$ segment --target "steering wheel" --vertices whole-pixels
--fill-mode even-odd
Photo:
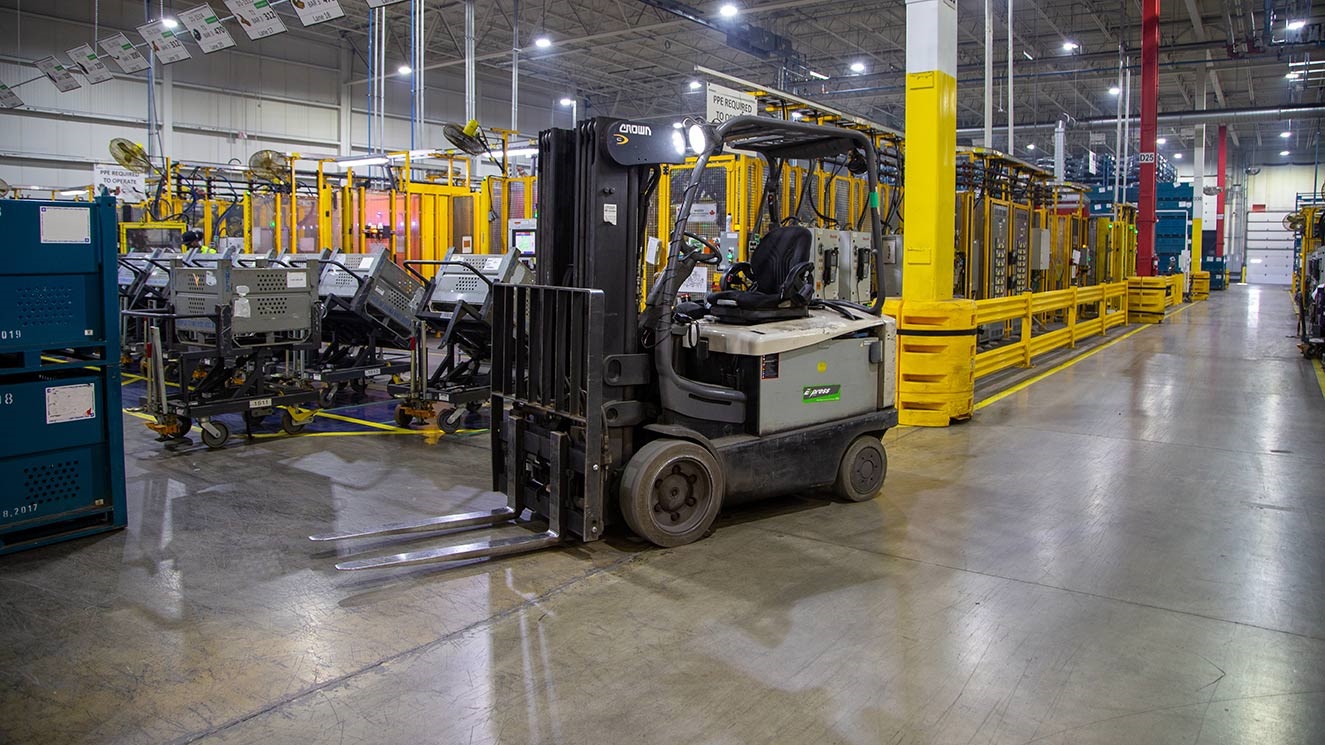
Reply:
[[[683,236],[694,240],[701,244],[705,249],[699,257],[695,259],[697,263],[706,264],[716,264],[720,263],[722,259],[722,254],[718,246],[706,238],[702,236],[689,232],[684,232]],[[687,251],[679,257],[684,260],[701,253],[698,249],[694,251]]]

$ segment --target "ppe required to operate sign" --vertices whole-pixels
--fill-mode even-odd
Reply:
[[[709,122],[720,123],[737,116],[752,116],[756,114],[756,100],[753,95],[712,83],[707,83],[707,96],[706,117]]]

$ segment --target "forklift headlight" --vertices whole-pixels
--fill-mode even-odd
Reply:
[[[685,138],[680,131],[674,129],[672,133],[672,143],[675,150],[678,155],[685,156],[686,146]]]
[[[704,124],[692,124],[688,130],[688,139],[691,150],[697,155],[708,152],[712,149],[715,143],[716,136],[711,126]]]

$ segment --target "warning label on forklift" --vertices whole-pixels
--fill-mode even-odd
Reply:
[[[762,380],[779,379],[780,355],[776,353],[763,355],[761,359],[761,371],[760,376]]]
[[[95,401],[95,384],[87,384],[58,386],[47,387],[45,392],[46,402],[46,424],[62,423],[96,418]]]
[[[803,403],[819,403],[824,402],[837,401],[841,399],[840,385],[829,385],[807,386],[803,388],[802,399]]]

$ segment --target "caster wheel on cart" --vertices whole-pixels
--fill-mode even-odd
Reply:
[[[465,408],[453,408],[443,409],[438,415],[438,428],[448,434],[456,433],[462,427],[465,416]]]
[[[725,478],[717,461],[707,449],[687,440],[659,439],[650,442],[636,452],[625,468],[620,486],[619,499],[623,517],[633,532],[656,545],[668,548],[692,543],[705,535],[718,515],[725,490]]]
[[[291,435],[300,434],[304,429],[307,423],[299,423],[295,421],[293,415],[287,410],[283,410],[281,416],[281,427],[284,432]]]
[[[356,379],[350,381],[350,387],[356,394],[361,395],[366,393],[368,386],[368,381],[365,379]]]
[[[224,423],[214,420],[209,423],[216,430],[217,434],[213,434],[206,425],[200,427],[200,433],[203,443],[210,449],[217,449],[222,447],[228,440],[230,436],[230,432],[228,428]]]
[[[328,409],[334,407],[334,401],[338,391],[336,385],[327,385],[319,390],[317,394],[317,402],[320,408]]]
[[[887,470],[887,460],[886,453],[879,438],[873,435],[862,435],[854,440],[843,455],[834,489],[835,493],[845,500],[853,502],[863,502],[874,498],[884,483]]]
[[[415,417],[406,411],[404,405],[398,405],[394,411],[394,420],[397,426],[404,428],[408,428],[413,424]]]

